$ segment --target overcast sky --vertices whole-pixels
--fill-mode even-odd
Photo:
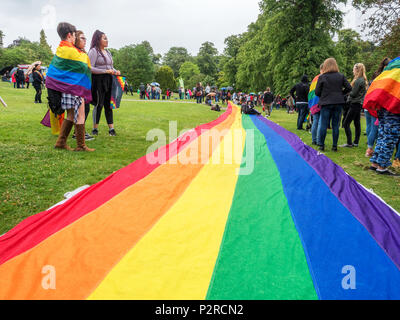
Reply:
[[[257,19],[259,12],[258,0],[155,0],[149,1],[139,0],[6,0],[0,0],[0,28],[5,34],[4,45],[7,46],[20,36],[24,37],[32,41],[38,41],[40,30],[44,28],[48,41],[54,51],[60,41],[55,29],[59,21],[68,21],[84,31],[88,39],[89,47],[92,34],[97,29],[106,33],[109,39],[109,45],[113,48],[119,48],[129,44],[136,44],[145,40],[149,41],[156,53],[165,54],[172,46],[181,46],[187,48],[192,55],[196,55],[202,43],[209,40],[214,43],[221,54],[224,48],[224,39],[231,35],[245,32],[249,24]],[[345,27],[350,27],[359,31],[358,26],[361,22],[359,12],[348,6],[343,8],[347,13],[345,19]]]

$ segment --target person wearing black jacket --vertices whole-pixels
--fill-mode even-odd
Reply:
[[[360,119],[363,102],[365,96],[367,91],[368,82],[365,67],[362,63],[358,63],[353,67],[354,79],[352,83],[352,90],[348,97],[349,109],[343,123],[347,139],[347,143],[340,147],[358,147],[359,142],[361,133],[361,128]],[[350,123],[354,121],[355,131],[355,138],[353,143],[352,139],[352,133],[350,127]]]
[[[351,92],[352,88],[350,84],[343,74],[339,72],[339,69],[336,61],[334,58],[330,58],[324,61],[323,74],[319,77],[315,92],[316,96],[320,97],[319,105],[321,106],[320,117],[320,125],[318,131],[318,140],[319,150],[324,151],[325,149],[325,142],[330,116],[332,116],[332,128],[333,142],[332,151],[337,151],[337,144],[339,137],[339,127],[342,110],[345,103],[345,94]]]
[[[271,114],[272,108],[272,104],[274,100],[274,96],[269,87],[268,87],[262,98],[263,108],[268,118]]]
[[[303,124],[307,116],[309,111],[308,108],[308,95],[310,87],[309,87],[307,75],[303,75],[301,80],[302,81],[297,84],[291,89],[290,94],[292,96],[295,101],[298,112],[297,129],[300,130],[304,130],[303,128]]]
[[[24,71],[21,69],[19,67],[16,73],[16,76],[17,88],[24,88],[25,76]]]
[[[42,103],[41,97],[42,93],[42,91],[43,77],[40,71],[41,70],[41,66],[40,64],[36,64],[33,69],[32,77],[33,79],[33,87],[35,88],[36,92],[35,99],[35,103]]]

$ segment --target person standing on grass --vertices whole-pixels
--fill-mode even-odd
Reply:
[[[303,75],[300,82],[293,87],[290,92],[290,94],[296,102],[296,106],[298,110],[297,130],[304,130],[303,128],[303,124],[308,114],[308,95],[310,87],[309,87],[307,75]]]
[[[312,136],[312,145],[317,145],[318,137],[317,137],[319,125],[320,115],[320,111],[321,109],[319,105],[319,98],[315,96],[316,97],[312,98],[312,90],[315,90],[312,85],[310,89],[309,98],[309,103],[310,111],[312,118],[312,126],[311,130]],[[323,64],[321,64],[320,67],[320,74],[315,77],[312,82],[313,84],[318,81],[318,80],[320,76],[323,72]]]
[[[339,137],[339,129],[342,110],[345,103],[344,95],[350,92],[352,88],[350,84],[342,73],[339,72],[339,68],[335,59],[333,58],[329,58],[325,60],[323,67],[323,74],[319,77],[315,92],[316,96],[320,97],[319,104],[321,106],[320,117],[320,123],[317,136],[318,136],[318,143],[320,152],[325,150],[325,140],[330,119],[332,116],[332,130],[333,142],[332,151],[337,152],[337,144]]]
[[[87,82],[91,79],[85,74],[90,74],[90,61],[88,56],[82,51],[75,47],[76,33],[76,27],[64,21],[57,26],[57,31],[61,39],[59,46],[49,68],[46,79],[46,86],[49,90],[49,100],[51,99],[50,90],[61,92],[61,105],[62,109],[67,111],[67,118],[63,121],[59,136],[55,146],[58,149],[72,150],[67,144],[67,140],[74,123],[77,137],[77,148],[73,151],[86,151],[91,152],[95,150],[87,147],[85,143],[85,99],[74,94],[78,91],[89,100],[91,99],[91,88],[87,86]],[[73,74],[75,77],[73,82],[63,76],[64,72]],[[58,71],[63,69],[63,72]]]
[[[41,66],[40,64],[36,64],[33,69],[32,75],[33,79],[33,87],[34,87],[36,91],[35,98],[35,103],[42,103],[41,97],[42,93],[43,76],[41,73]]]
[[[94,105],[93,116],[94,127],[92,131],[92,135],[98,135],[98,128],[102,110],[104,106],[105,115],[109,130],[109,136],[117,136],[114,128],[113,111],[110,105],[111,97],[113,75],[117,76],[121,75],[120,71],[113,68],[113,59],[111,53],[106,49],[108,46],[108,39],[105,33],[98,30],[96,30],[92,37],[91,48],[88,53],[92,67],[91,69],[92,73],[92,93],[93,99],[92,104]]]
[[[349,110],[344,120],[343,125],[346,135],[347,139],[347,143],[340,147],[358,147],[359,142],[361,134],[361,128],[360,119],[362,108],[364,98],[368,87],[368,83],[365,66],[361,63],[357,63],[353,69],[354,78],[351,84],[352,86],[352,90],[349,95]],[[353,143],[352,139],[352,133],[350,127],[350,123],[354,121],[355,131],[355,138]]]
[[[371,114],[377,114],[379,123],[377,143],[373,155],[370,160],[371,164],[370,170],[376,171],[379,175],[400,176],[388,169],[392,165],[391,161],[396,145],[399,141],[400,137],[400,103],[396,95],[400,90],[400,83],[396,80],[400,75],[400,56],[390,62],[380,75],[372,82],[365,99],[363,107],[368,110]]]
[[[365,156],[368,157],[372,157],[374,151],[373,148],[378,136],[378,131],[377,118],[371,115],[369,111],[365,109],[364,109],[366,120],[366,131],[367,137],[368,143],[367,141],[368,148],[367,148]],[[391,60],[391,59],[387,57],[382,60],[378,69],[373,75],[371,81],[371,82],[381,74],[386,66],[388,65]]]
[[[84,31],[78,30],[76,33],[75,47],[76,47],[83,52],[87,53],[86,52],[85,49],[87,40],[83,32]],[[85,125],[87,120],[87,119],[90,112],[90,103],[85,102]],[[85,140],[88,141],[94,140],[94,137],[90,136],[89,134],[85,132]],[[75,131],[72,137],[74,139],[76,139],[76,136]]]
[[[274,96],[271,91],[270,87],[267,87],[262,99],[263,101],[263,109],[265,112],[267,117],[270,117],[271,115],[272,109],[272,105],[274,101]]]

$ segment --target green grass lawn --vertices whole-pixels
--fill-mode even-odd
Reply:
[[[155,128],[163,129],[168,135],[169,121],[177,121],[178,130],[189,129],[217,118],[221,113],[210,111],[208,107],[192,103],[146,102],[128,101],[138,99],[137,95],[125,97],[120,109],[114,112],[114,119],[117,137],[108,137],[108,130],[103,113],[99,128],[99,136],[93,141],[87,142],[88,146],[97,149],[92,153],[79,153],[54,150],[54,145],[57,137],[52,135],[50,129],[39,124],[47,110],[46,104],[34,104],[34,88],[14,90],[9,83],[0,83],[0,94],[7,102],[8,108],[0,107],[0,234],[4,233],[29,216],[45,210],[63,199],[63,194],[86,184],[91,185],[105,178],[115,171],[129,164],[147,153],[148,147],[154,143],[145,139],[148,131]],[[340,150],[337,154],[327,150],[326,155],[341,166],[358,181],[368,188],[372,189],[390,205],[400,212],[400,180],[390,177],[383,177],[367,170],[369,162],[364,155],[366,147],[366,137],[362,136],[360,148]],[[274,111],[271,119],[287,129],[299,135],[305,143],[311,144],[311,133],[295,131],[297,115],[288,115],[284,110]],[[340,144],[345,143],[345,132],[341,128]],[[92,128],[91,112],[87,124],[87,132]],[[327,148],[331,143],[331,135],[327,134]],[[69,139],[69,144],[75,148],[75,140]]]
[[[96,149],[94,153],[68,152],[52,148],[58,137],[51,135],[51,129],[39,124],[47,110],[46,104],[33,104],[35,89],[13,89],[9,83],[0,82],[0,95],[8,105],[7,109],[0,104],[0,236],[27,217],[47,209],[63,199],[64,194],[81,186],[94,184],[146,154],[153,141],[146,141],[146,135],[149,130],[158,128],[169,134],[169,121],[177,121],[178,133],[184,129],[189,129],[214,120],[223,113],[213,112],[206,106],[193,103],[147,102],[124,101],[119,109],[114,112],[114,120],[117,137],[110,137],[103,112],[99,127],[99,136],[93,141],[87,142],[88,146]],[[92,130],[92,112],[90,112],[87,122],[87,132]],[[139,99],[137,95],[123,97],[129,100]],[[76,146],[75,140],[69,139],[68,143],[72,147]],[[43,93],[42,101],[47,100]]]

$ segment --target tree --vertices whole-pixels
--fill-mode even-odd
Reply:
[[[121,71],[122,75],[126,76],[128,81],[136,87],[137,87],[142,83],[148,83],[152,81],[154,76],[154,65],[150,56],[148,50],[145,46],[141,45],[129,45],[120,49],[114,53],[114,64],[115,68]]]
[[[374,40],[380,44],[382,44],[385,54],[393,57],[397,57],[399,53],[398,50],[398,44],[400,41],[400,2],[397,0],[353,0],[352,2],[355,7],[361,10],[363,14],[370,10],[368,20],[363,25],[363,29],[368,31],[369,35],[373,37]]]
[[[142,45],[146,48],[151,58],[153,63],[155,64],[159,64],[162,57],[161,54],[155,54],[153,49],[149,42],[148,41],[144,41],[140,44]]]
[[[179,72],[179,76],[186,82],[192,77],[195,75],[196,75],[200,74],[200,70],[198,66],[194,63],[189,61],[185,61],[181,66]]]
[[[337,51],[340,58],[338,62],[340,61],[340,71],[344,74],[350,79],[353,75],[353,68],[354,64],[361,61],[360,58],[362,50],[362,43],[360,35],[355,31],[351,29],[343,29],[338,32],[338,41],[336,45]]]
[[[224,42],[226,46],[224,50],[225,58],[222,63],[223,63],[222,68],[224,76],[224,81],[231,85],[236,82],[236,76],[238,69],[238,63],[237,58],[242,42],[242,35],[233,35],[226,38]]]
[[[199,67],[201,72],[206,75],[213,77],[215,77],[219,71],[217,67],[217,59],[218,51],[215,47],[213,43],[209,42],[206,42],[201,45],[199,52],[197,56],[197,63]]]
[[[345,0],[264,0],[260,2],[261,13],[256,22],[249,25],[247,32],[241,36],[241,44],[236,59],[237,72],[236,77],[236,89],[260,91],[264,90],[267,85],[280,94],[286,94],[295,83],[299,81],[303,74],[307,74],[311,77],[319,73],[319,66],[327,57],[336,56],[336,50],[332,38],[335,32],[340,29],[343,21],[343,12],[338,9],[338,4],[347,2]],[[234,70],[235,65],[227,64],[224,69],[225,73],[229,75],[228,67]]]
[[[172,68],[168,66],[165,65],[160,67],[155,76],[155,80],[159,83],[164,92],[168,89],[175,90],[176,88],[176,82]]]
[[[164,64],[170,66],[172,69],[176,78],[179,76],[179,72],[180,68],[184,62],[189,61],[192,59],[188,52],[186,48],[180,47],[173,47],[164,55],[163,62]]]
[[[44,31],[43,28],[40,32],[39,51],[39,60],[43,62],[41,63],[48,65],[51,61],[53,57],[53,53],[51,49],[51,48],[47,42],[47,39]]]
[[[3,43],[4,35],[3,31],[0,30],[0,48],[3,48]]]

